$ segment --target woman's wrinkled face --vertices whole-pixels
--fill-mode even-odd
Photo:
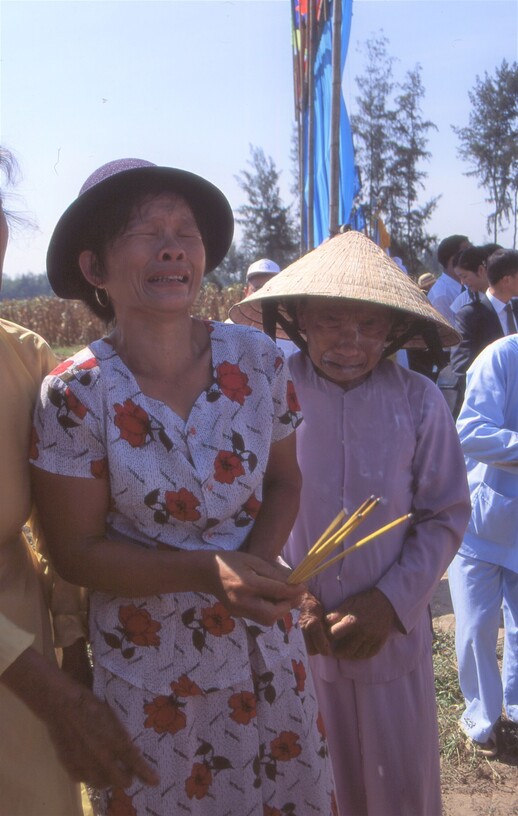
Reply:
[[[365,380],[381,358],[393,320],[391,311],[385,307],[336,299],[310,298],[299,306],[297,313],[298,322],[307,339],[309,356],[315,368],[323,377],[348,388],[358,385]]]
[[[100,269],[98,259],[88,250],[80,255],[80,264],[83,272],[89,281],[106,289],[118,318],[126,309],[146,309],[166,311],[190,308],[199,291],[205,268],[205,252],[200,232],[191,209],[184,199],[174,194],[164,193],[144,200],[134,210],[124,231],[111,242],[105,252]]]

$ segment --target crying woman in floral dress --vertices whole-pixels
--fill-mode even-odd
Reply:
[[[333,814],[335,805],[326,741],[319,718],[296,611],[303,587],[287,584],[287,572],[277,559],[297,513],[300,479],[295,453],[295,429],[300,421],[299,407],[282,354],[262,332],[240,326],[199,321],[189,316],[204,274],[218,265],[231,243],[233,224],[230,206],[219,190],[197,175],[136,160],[119,160],[94,172],[58,223],[49,248],[47,269],[53,289],[62,297],[83,299],[109,324],[111,332],[58,367],[45,381],[35,416],[33,466],[36,495],[57,568],[67,580],[90,588],[90,636],[93,648],[95,692],[113,708],[161,779],[154,789],[136,781],[128,788],[103,791],[102,812],[113,816],[193,814],[247,816]]]

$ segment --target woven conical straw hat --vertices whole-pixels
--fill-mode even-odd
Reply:
[[[420,335],[431,325],[437,329],[440,343],[444,347],[455,345],[460,341],[460,336],[444,317],[431,306],[426,296],[419,288],[386,254],[383,250],[361,232],[349,231],[328,240],[290,265],[258,291],[232,307],[230,317],[234,322],[263,327],[263,304],[270,302],[277,306],[279,314],[289,323],[293,322],[286,308],[290,301],[303,297],[318,297],[339,298],[376,304],[389,307],[397,311],[400,317],[408,319],[415,329],[411,338],[401,344],[405,347],[425,347],[427,344]],[[280,327],[277,331],[277,337],[287,337],[286,333]]]

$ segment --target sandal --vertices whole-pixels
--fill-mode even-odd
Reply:
[[[498,750],[494,734],[492,734],[486,741],[482,742],[471,739],[469,741],[478,755],[488,758],[495,758],[498,754]]]

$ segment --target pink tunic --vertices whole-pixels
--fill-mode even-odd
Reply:
[[[347,546],[404,513],[415,512],[416,524],[405,523],[338,563],[312,581],[309,588],[330,612],[348,596],[376,586],[389,598],[401,622],[402,631],[395,631],[376,657],[355,661],[316,656],[311,662],[329,740],[341,816],[405,814],[432,816],[440,813],[437,740],[433,693],[430,677],[432,632],[427,604],[459,545],[470,513],[464,463],[453,421],[442,395],[428,379],[388,361],[381,361],[366,382],[348,392],[317,375],[309,360],[301,352],[290,357],[290,368],[305,420],[297,431],[298,456],[303,478],[300,512],[284,553],[289,563],[295,566],[343,506],[352,512],[371,494],[382,497],[382,503],[343,545]],[[354,772],[351,751],[362,759]],[[348,728],[340,720],[346,707]],[[394,734],[401,750],[394,750]],[[367,697],[373,705],[361,703]]]

